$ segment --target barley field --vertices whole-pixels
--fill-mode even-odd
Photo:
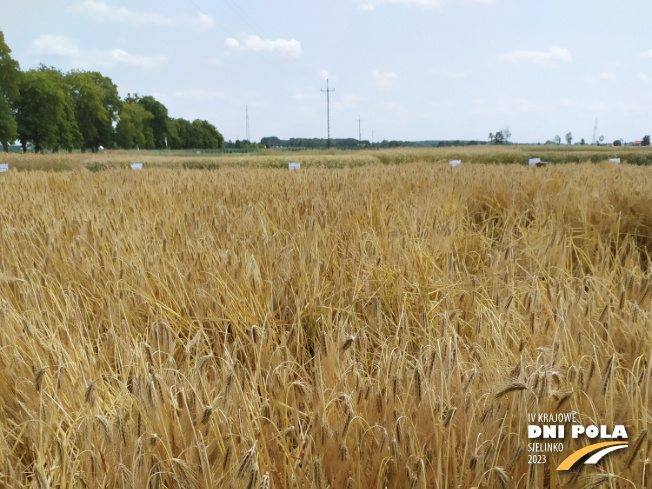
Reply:
[[[87,170],[94,172],[116,169],[128,169],[131,162],[142,162],[145,169],[164,168],[176,169],[213,170],[224,168],[288,168],[288,162],[299,161],[303,168],[325,168],[336,169],[378,165],[400,165],[408,163],[430,163],[445,164],[454,159],[462,159],[464,163],[489,164],[527,164],[529,158],[539,157],[544,161],[555,164],[602,163],[611,158],[620,158],[625,164],[652,166],[652,149],[648,147],[574,146],[541,145],[481,145],[461,147],[372,149],[352,150],[310,150],[302,151],[264,150],[246,153],[237,153],[216,151],[131,151],[115,150],[98,153],[15,154],[0,155],[0,162],[9,164],[16,171],[55,171]]]
[[[652,488],[650,424],[652,420],[652,228],[651,169],[645,166],[579,163],[533,169],[525,166],[465,164],[458,168],[409,156],[402,164],[365,164],[322,169],[318,157],[299,172],[254,165],[223,164],[216,171],[158,167],[136,172],[117,168],[94,173],[83,168],[63,173],[11,171],[0,176],[0,487],[61,488],[547,488]],[[572,412],[585,424],[625,425],[630,447],[568,473],[555,471],[561,460],[587,442],[566,437],[567,450],[537,464],[528,463],[528,413]]]

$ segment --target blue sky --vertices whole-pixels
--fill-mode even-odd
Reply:
[[[646,0],[283,0],[21,0],[2,7],[0,28],[22,69],[32,69],[42,63],[62,69],[96,70],[113,79],[124,97],[128,92],[154,96],[167,106],[171,117],[208,119],[230,140],[246,138],[245,106],[249,112],[251,138],[326,137],[326,77],[334,91],[331,95],[331,137],[357,137],[359,116],[363,139],[373,140],[486,139],[488,134],[508,126],[515,142],[542,142],[572,131],[575,141],[592,139],[594,123],[598,117],[598,132],[607,142],[615,139],[636,140],[652,131],[652,2]]]

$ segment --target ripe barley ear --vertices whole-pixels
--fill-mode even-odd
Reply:
[[[648,430],[644,430],[639,433],[630,450],[630,455],[628,459],[626,464],[626,468],[629,469],[634,461],[638,453],[642,447],[648,436]]]
[[[354,335],[350,336],[346,339],[341,348],[341,352],[343,353],[347,351],[353,344],[356,338]]]
[[[508,385],[495,394],[494,398],[498,399],[511,392],[526,390],[527,386],[521,382],[513,382]]]
[[[36,372],[34,381],[35,387],[38,392],[39,390],[40,392],[43,379],[48,367],[42,367]]]
[[[94,400],[94,396],[95,386],[97,380],[93,380],[88,386],[85,393],[85,402],[92,405]]]

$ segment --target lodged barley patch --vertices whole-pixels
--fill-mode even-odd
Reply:
[[[213,488],[435,488],[652,487],[650,470],[652,266],[652,209],[650,168],[583,164],[534,169],[518,166],[445,165],[409,162],[334,170],[314,167],[292,173],[282,169],[225,167],[218,171],[165,169],[59,173],[9,172],[0,181],[0,487]],[[527,413],[572,412],[585,424],[625,425],[629,435],[629,448],[571,473],[555,470],[568,453],[550,453],[545,464],[528,463]],[[568,452],[579,449],[585,442],[567,438]]]

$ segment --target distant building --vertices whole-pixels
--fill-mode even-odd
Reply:
[[[634,141],[632,144],[632,146],[642,146],[642,141]]]

